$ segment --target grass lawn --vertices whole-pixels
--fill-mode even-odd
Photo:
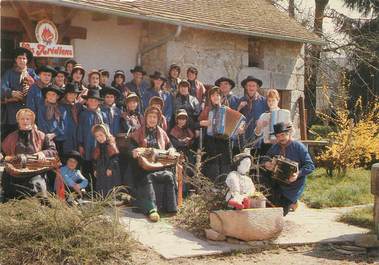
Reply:
[[[350,169],[345,177],[334,176],[332,177],[327,176],[325,169],[319,167],[314,173],[308,176],[307,183],[302,199],[309,207],[315,208],[340,207],[358,205],[372,203],[373,201],[373,196],[370,191],[370,170],[360,169]]]
[[[374,230],[373,209],[373,207],[366,207],[357,209],[345,214],[338,218],[338,221],[357,226]]]

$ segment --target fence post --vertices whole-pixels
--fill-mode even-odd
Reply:
[[[374,219],[375,229],[378,240],[379,240],[379,163],[375,163],[377,164],[372,165],[371,176],[371,192],[374,196],[374,211],[373,216],[374,214]]]

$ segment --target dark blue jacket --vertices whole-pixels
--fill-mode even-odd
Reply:
[[[74,150],[78,150],[78,144],[77,135],[79,123],[79,121],[77,125],[75,122],[73,116],[71,105],[69,104],[62,103],[61,105],[65,110],[67,114],[66,115],[64,121],[65,141],[63,144],[63,153],[66,154],[71,151]],[[76,103],[75,106],[77,108],[78,118],[78,122],[80,113],[83,109],[83,105],[79,103]]]
[[[102,112],[104,112],[105,116],[106,117],[104,122],[108,125],[110,132],[113,136],[116,136],[119,132],[120,134],[121,116],[121,110],[115,105],[111,107],[110,107],[103,105],[101,107]]]
[[[11,98],[12,91],[21,91],[20,82],[20,77],[21,73],[14,68],[13,68],[6,71],[2,77],[1,84],[1,99],[3,100],[7,98]],[[25,103],[18,102],[16,103],[6,103],[5,113],[2,113],[2,115],[5,115],[5,124],[14,125],[16,124],[16,114],[18,110],[25,107]],[[33,69],[29,68],[27,70],[29,75],[35,80],[39,79],[38,78]]]
[[[97,112],[98,114],[91,110],[86,109],[81,112],[79,116],[78,139],[78,145],[83,147],[85,152],[84,156],[84,160],[91,161],[92,157],[92,152],[96,145],[96,141],[95,138],[92,133],[92,128],[96,123],[95,115],[99,115],[99,117],[103,120],[104,124],[106,120],[106,116],[104,112],[100,110],[100,107]]]
[[[280,185],[280,190],[282,191],[283,195],[294,203],[300,198],[304,190],[306,181],[306,176],[313,172],[315,168],[314,164],[307,149],[301,142],[297,141],[293,141],[285,147],[285,157],[291,160],[299,163],[299,174],[298,179],[294,182],[288,185]],[[280,144],[275,144],[269,149],[266,155],[272,157],[280,154]]]
[[[54,139],[55,140],[60,141],[64,141],[65,139],[64,126],[64,122],[66,118],[67,113],[65,109],[61,106],[59,106],[59,110],[61,114],[59,119],[56,119],[53,115],[53,119],[47,120],[46,115],[46,109],[47,111],[45,104],[41,104],[38,109],[37,118],[37,123],[39,130],[40,130],[46,134],[54,133],[56,135]]]

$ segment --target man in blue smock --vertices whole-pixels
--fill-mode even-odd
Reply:
[[[268,151],[266,155],[267,157],[282,156],[294,162],[298,162],[298,171],[289,176],[284,176],[288,178],[288,183],[272,179],[271,177],[267,175],[263,177],[263,183],[269,191],[268,199],[276,206],[283,207],[284,215],[288,214],[289,211],[296,208],[298,199],[300,198],[304,190],[307,176],[314,171],[315,167],[313,162],[307,149],[301,142],[292,140],[291,135],[291,127],[282,122],[274,125],[274,131],[277,141]],[[265,161],[264,166],[267,170],[272,171],[274,168],[274,163],[265,159],[262,160]]]
[[[241,85],[244,89],[244,96],[240,100],[237,109],[237,111],[241,112],[246,118],[246,125],[244,138],[243,142],[244,144],[251,143],[255,140],[254,130],[256,125],[256,121],[260,118],[261,114],[269,110],[265,96],[260,95],[258,91],[263,84],[261,80],[252,76],[249,76],[241,82]]]
[[[28,68],[27,64],[31,62],[33,58],[32,52],[27,49],[19,47],[14,50],[13,56],[15,63],[13,67],[5,72],[1,79],[1,104],[2,122],[1,135],[3,139],[10,133],[17,129],[18,127],[16,120],[16,114],[21,108],[25,108],[25,98],[28,90],[37,78],[36,74],[32,68]]]
[[[133,76],[133,80],[127,83],[126,85],[130,92],[133,92],[137,94],[140,99],[141,99],[145,96],[144,95],[149,88],[150,86],[149,82],[143,79],[143,78],[146,74],[142,66],[135,66],[133,70],[132,68],[130,71],[131,72]],[[139,112],[143,114],[144,110],[149,106],[144,106],[143,102],[141,100],[141,104],[139,106]]]

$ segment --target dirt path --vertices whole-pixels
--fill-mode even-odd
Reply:
[[[190,264],[203,265],[207,264],[234,265],[244,265],[253,264],[264,265],[268,264],[273,265],[279,265],[304,264],[308,265],[319,264],[326,265],[345,264],[349,265],[356,264],[379,264],[379,257],[370,257],[367,255],[346,255],[340,254],[327,245],[306,246],[298,247],[292,247],[285,249],[274,249],[256,252],[252,250],[244,253],[240,252],[237,252],[225,255],[211,256],[206,256],[194,258],[181,258],[167,261],[150,249],[146,248],[139,244],[137,251],[132,254],[133,265],[161,265],[165,264],[174,265],[185,265]]]

